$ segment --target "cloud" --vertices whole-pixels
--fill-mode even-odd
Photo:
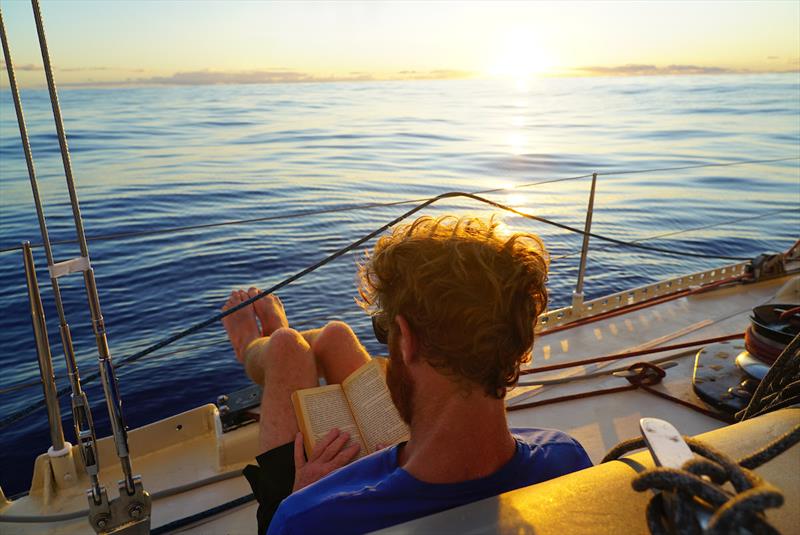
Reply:
[[[391,79],[403,79],[426,80],[449,79],[455,79],[468,78],[474,76],[474,73],[467,71],[447,69],[437,69],[435,70],[420,71],[414,70],[405,70],[397,71],[395,76],[391,77]]]
[[[57,70],[64,72],[78,72],[97,71],[101,71],[122,70],[120,69],[116,69],[108,67],[72,67],[70,68],[57,68]]]
[[[101,71],[124,72],[133,72],[140,73],[147,72],[142,68],[111,67],[101,67],[78,67],[62,68],[56,67],[56,71],[57,70],[64,72],[97,72]]]
[[[290,70],[267,69],[261,70],[230,72],[208,70],[177,72],[169,76],[159,76],[129,80],[133,83],[179,85],[247,84],[320,82],[335,81],[360,81],[372,79],[367,73],[352,73],[342,76],[318,76],[307,73]]]
[[[243,71],[219,71],[205,70],[177,72],[168,76],[157,76],[144,78],[130,79],[125,82],[131,84],[197,85],[236,84],[302,83],[395,80],[410,80],[465,78],[473,74],[465,71],[442,69],[423,71],[414,71],[408,70],[385,74],[376,74],[360,71],[352,71],[346,74],[338,75],[321,75],[287,69],[262,69]]]
[[[726,74],[743,73],[749,71],[738,70],[721,67],[674,64],[662,67],[648,64],[628,64],[619,66],[590,66],[577,68],[576,70],[592,75],[629,76],[679,75],[684,74]]]
[[[42,70],[42,66],[37,65],[33,64],[25,64],[21,65],[14,65],[14,71],[37,71]],[[2,69],[6,69],[6,63],[2,61]]]
[[[91,66],[87,67],[63,67],[54,66],[54,70],[62,72],[86,72],[109,71],[140,72],[145,72],[144,69],[132,69],[121,67]],[[14,71],[42,71],[44,66],[32,64],[24,64],[22,65],[14,65]],[[5,70],[6,66],[5,62],[1,62],[0,67]]]

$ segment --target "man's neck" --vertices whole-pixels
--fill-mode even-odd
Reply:
[[[465,396],[450,384],[431,389],[431,384],[424,391],[433,393],[423,399],[416,399],[411,427],[411,439],[400,451],[398,464],[417,479],[430,483],[455,483],[487,476],[497,471],[514,456],[516,445],[508,429],[503,401],[483,396],[477,387],[470,395]]]

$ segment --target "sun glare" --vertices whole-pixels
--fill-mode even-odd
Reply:
[[[519,90],[526,90],[531,78],[547,73],[553,69],[555,65],[554,57],[539,45],[535,36],[531,32],[516,30],[507,34],[500,40],[495,57],[487,70],[487,74],[494,77],[510,78],[514,81],[515,87]]]
[[[514,155],[522,155],[525,151],[527,147],[527,139],[525,135],[521,133],[515,132],[510,134],[509,135],[507,141],[510,152]]]

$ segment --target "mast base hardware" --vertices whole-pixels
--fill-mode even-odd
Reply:
[[[89,522],[96,533],[103,535],[107,534],[122,535],[146,535],[150,534],[151,514],[151,497],[143,488],[140,476],[134,476],[134,492],[131,496],[127,492],[124,480],[119,481],[119,497],[109,502],[105,488],[101,488],[100,503],[95,503],[90,489],[87,494],[89,504]]]
[[[72,452],[72,445],[65,441],[62,449],[56,450],[51,446],[47,452],[51,467],[53,472],[55,484],[57,488],[61,488],[72,487],[77,483],[78,479],[76,472],[75,461]]]
[[[223,432],[227,432],[242,426],[259,420],[259,409],[263,390],[261,386],[254,384],[253,385],[226,395],[219,395],[216,402],[219,411],[220,419],[222,424]]]
[[[74,273],[81,273],[91,269],[91,265],[88,256],[84,256],[69,260],[52,264],[49,268],[50,278],[55,279]]]

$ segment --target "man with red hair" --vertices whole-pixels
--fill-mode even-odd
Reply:
[[[505,391],[517,382],[521,364],[530,361],[536,320],[546,307],[547,252],[537,236],[524,233],[508,234],[496,219],[445,216],[438,218],[423,217],[382,237],[360,267],[360,305],[372,316],[376,337],[390,349],[387,382],[395,407],[411,429],[409,441],[383,449],[352,463],[359,445],[348,445],[350,437],[333,429],[306,460],[290,397],[295,390],[317,386],[319,375],[329,384],[339,383],[371,358],[350,328],[342,322],[331,322],[321,329],[299,332],[290,328],[279,298],[271,295],[222,320],[238,357],[253,380],[264,385],[260,426],[259,469],[252,465],[245,472],[259,501],[259,532],[272,534],[329,531],[363,533],[468,503],[592,466],[584,450],[574,439],[556,430],[508,429],[504,403]],[[234,291],[223,309],[231,307],[260,292],[252,287],[248,292]]]

